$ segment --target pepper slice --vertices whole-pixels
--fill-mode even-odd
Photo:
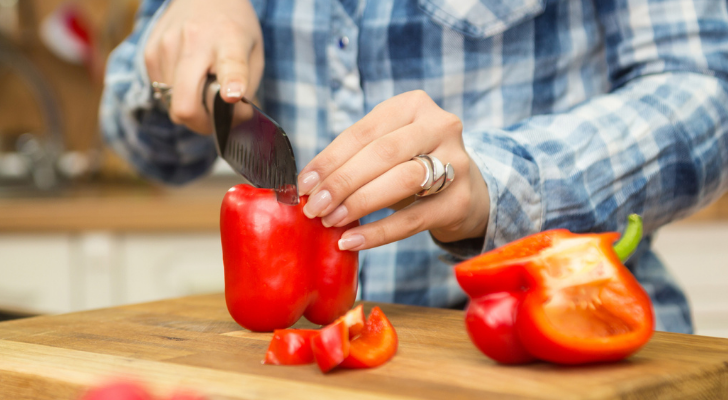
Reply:
[[[334,322],[343,321],[346,326],[347,326],[349,334],[349,338],[352,339],[361,334],[364,328],[365,324],[365,320],[364,316],[363,305],[359,304],[354,308],[339,318]]]
[[[566,364],[575,364],[619,360],[632,354],[648,341],[654,331],[654,320],[649,296],[621,262],[611,244],[620,236],[616,233],[590,234],[574,234],[566,230],[551,230],[532,235],[457,265],[455,270],[458,282],[472,300],[466,314],[466,327],[473,342],[483,353],[501,363],[522,363],[537,359]],[[625,245],[630,251],[635,247]]]
[[[340,320],[321,329],[318,334],[312,338],[312,347],[314,358],[321,371],[325,373],[337,366],[349,355],[350,347],[350,343],[348,329],[344,321]]]
[[[392,358],[396,353],[398,346],[398,337],[394,328],[391,323],[379,307],[375,306],[372,310],[360,335],[351,341],[349,355],[343,361],[340,366],[344,368],[372,368],[383,364]]]
[[[312,349],[311,341],[313,337],[319,334],[319,331],[310,329],[286,329],[284,330],[275,330],[264,360],[264,364],[281,365],[294,365],[309,364],[315,361]]]

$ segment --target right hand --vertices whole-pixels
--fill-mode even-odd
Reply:
[[[169,112],[170,119],[177,124],[184,124],[190,129],[199,133],[208,134],[212,132],[212,123],[202,104],[202,92],[208,73],[216,74],[221,87],[221,96],[228,103],[238,102],[244,96],[251,98],[256,92],[263,72],[264,58],[262,32],[254,10],[248,0],[175,0],[170,3],[151,33],[145,49],[145,61],[150,81],[162,82],[172,86],[172,100]],[[243,116],[240,107],[236,107],[234,122],[242,120]]]

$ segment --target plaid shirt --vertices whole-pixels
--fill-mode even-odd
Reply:
[[[472,256],[533,233],[552,228],[567,228],[575,232],[624,230],[628,213],[643,214],[647,236],[628,265],[653,299],[659,330],[692,332],[692,323],[686,299],[650,247],[651,235],[663,225],[696,211],[722,194],[728,181],[728,14],[723,0],[466,0],[253,0],[265,36],[266,69],[259,95],[266,110],[290,133],[300,169],[338,135],[379,103],[401,92],[424,89],[440,106],[462,118],[466,146],[487,184],[492,205],[485,240],[460,242],[439,247],[426,232],[392,244],[361,252],[361,297],[368,300],[449,307],[464,300],[447,258]],[[102,128],[110,145],[148,177],[177,185],[204,175],[217,158],[211,140],[174,125],[152,104],[150,86],[143,61],[143,48],[151,28],[166,4],[162,0],[144,0],[133,34],[110,56],[101,113]],[[391,214],[387,209],[363,218],[363,224]]]

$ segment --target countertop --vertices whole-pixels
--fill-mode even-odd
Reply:
[[[191,389],[212,399],[296,398],[335,399],[440,398],[641,399],[728,398],[728,339],[657,332],[645,347],[627,360],[615,363],[568,367],[539,363],[522,366],[501,366],[484,357],[471,343],[464,328],[462,311],[384,304],[380,305],[397,330],[400,342],[398,353],[388,364],[370,370],[338,370],[324,376],[314,365],[294,366],[269,366],[261,363],[271,337],[271,333],[252,333],[241,328],[229,317],[222,293],[60,315],[38,317],[0,323],[0,399],[74,399],[88,387],[120,377],[132,378],[144,384],[158,395],[166,395],[179,388]],[[312,327],[305,321],[299,321],[296,327]],[[365,303],[365,309],[370,309],[373,303]]]
[[[4,196],[0,188],[0,232],[75,232],[92,230],[150,232],[180,231],[217,232],[219,228],[219,210],[223,196],[229,188],[241,182],[236,176],[223,178],[206,179],[181,187],[156,186],[139,182],[133,184],[107,183],[79,184],[48,195],[22,195]],[[722,220],[728,220],[728,194],[711,205],[679,223],[689,223]]]
[[[0,232],[73,232],[94,230],[147,232],[154,231],[219,231],[219,207],[227,190],[240,181],[231,179],[207,179],[190,185],[179,187],[171,187],[140,183],[79,184],[46,194],[38,193],[0,196]]]

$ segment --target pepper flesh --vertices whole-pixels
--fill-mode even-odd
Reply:
[[[309,364],[314,362],[314,357],[311,342],[313,337],[319,334],[319,331],[310,329],[286,329],[282,330],[275,330],[264,361],[265,364],[280,365],[294,365]]]
[[[344,368],[371,368],[384,364],[393,357],[397,350],[398,346],[398,337],[394,328],[380,308],[375,306],[372,310],[360,334],[352,340],[349,350],[349,355],[342,362],[340,366]]]
[[[535,234],[459,264],[456,268],[457,281],[472,300],[466,314],[466,326],[473,342],[483,353],[501,363],[522,363],[537,359],[564,364],[575,364],[617,360],[627,357],[647,342],[653,333],[654,321],[649,296],[621,262],[611,245],[620,236],[616,233],[592,234],[574,234],[565,230],[552,230]]]
[[[238,324],[252,331],[269,331],[291,327],[302,315],[315,324],[327,325],[350,309],[355,299],[358,282],[358,253],[351,251],[339,251],[337,243],[345,231],[358,225],[358,220],[344,227],[325,228],[319,218],[310,219],[304,215],[302,209],[308,199],[304,195],[297,206],[278,204],[274,190],[255,188],[249,185],[238,185],[227,191],[221,206],[220,226],[225,276],[225,294],[227,306],[231,316]]]
[[[325,373],[336,367],[349,355],[350,347],[350,343],[348,329],[344,321],[340,320],[325,327],[320,330],[318,335],[314,336],[312,340],[312,348],[315,360],[321,371]]]

